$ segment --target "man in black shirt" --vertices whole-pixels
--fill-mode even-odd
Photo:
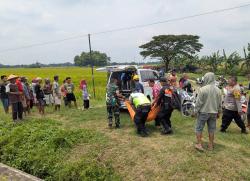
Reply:
[[[38,109],[40,114],[43,115],[45,114],[44,105],[45,107],[44,93],[42,89],[42,78],[38,77],[35,79],[37,80],[37,84],[35,86],[35,91],[36,97],[38,104],[37,102]]]
[[[159,111],[158,118],[159,118],[162,125],[163,129],[161,133],[164,135],[172,134],[173,133],[172,129],[171,120],[170,120],[172,113],[174,109],[180,109],[180,100],[175,87],[173,85],[165,83],[165,84],[160,91],[160,92],[157,99],[156,104],[160,106],[161,108],[160,113]],[[164,81],[167,82],[167,80]]]
[[[9,107],[9,103],[8,94],[6,93],[7,77],[6,75],[2,75],[1,77],[0,86],[0,97],[6,114],[7,112],[8,114]]]

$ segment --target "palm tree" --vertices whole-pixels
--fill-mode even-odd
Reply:
[[[213,53],[211,54],[213,55],[209,56],[208,63],[212,69],[213,72],[216,72],[218,68],[222,63],[224,59],[223,58],[219,53],[219,51]]]
[[[231,73],[235,71],[233,70],[235,67],[236,66],[240,65],[239,64],[242,60],[242,59],[238,53],[236,52],[234,52],[230,54],[226,60],[226,62],[227,70]]]
[[[250,71],[250,43],[248,43],[248,48],[247,49],[248,53],[246,53],[246,51],[245,46],[243,50],[244,50],[245,60],[244,58],[243,62],[241,66],[241,69],[242,71],[245,66],[247,69],[247,71]]]

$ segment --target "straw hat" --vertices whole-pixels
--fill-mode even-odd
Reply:
[[[38,81],[43,79],[41,77],[37,77],[36,80]]]
[[[19,77],[13,74],[12,74],[10,75],[9,75],[7,80],[10,81],[8,80],[16,79]]]

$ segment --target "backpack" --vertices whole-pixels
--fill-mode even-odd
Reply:
[[[180,110],[181,108],[181,99],[178,93],[177,92],[177,91],[167,88],[166,88],[164,92],[164,109],[167,110],[172,109],[176,109]]]

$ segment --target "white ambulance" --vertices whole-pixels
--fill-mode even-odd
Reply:
[[[158,71],[150,69],[147,69],[139,66],[133,65],[120,65],[118,66],[109,66],[101,68],[95,69],[98,71],[107,72],[107,86],[109,85],[112,79],[112,78],[116,78],[118,81],[118,86],[122,95],[123,95],[127,98],[129,98],[129,97],[132,92],[134,84],[133,77],[133,75],[138,75],[139,77],[139,81],[143,86],[144,90],[144,94],[148,97],[149,100],[152,100],[152,89],[153,88],[149,87],[148,81],[152,79],[156,81],[156,83],[159,83],[159,75]],[[122,109],[126,109],[124,102],[121,102],[121,107]]]

